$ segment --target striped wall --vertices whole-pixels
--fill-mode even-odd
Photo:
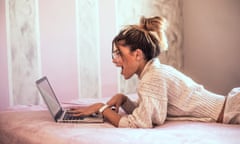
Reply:
[[[39,55],[38,50],[39,50],[37,30],[38,30],[36,18],[37,15],[35,10],[36,6],[36,1],[28,1],[10,0],[6,2],[6,15],[7,35],[8,65],[8,69],[9,87],[11,90],[9,91],[10,99],[11,104],[29,104],[27,103],[37,104],[39,101],[38,93],[33,82],[38,77],[40,72],[39,61]]]
[[[139,17],[142,15],[148,16],[153,15],[163,15],[175,22],[176,25],[168,35],[171,39],[171,53],[167,54],[163,59],[167,63],[171,63],[181,70],[182,63],[181,46],[181,23],[182,17],[176,17],[176,13],[181,12],[181,0],[171,0],[167,3],[161,0],[134,0],[130,1],[124,0],[70,0],[33,0],[29,1],[21,0],[0,0],[0,9],[1,13],[0,18],[0,27],[1,33],[0,42],[0,57],[1,77],[0,86],[1,84],[0,110],[8,106],[22,104],[37,104],[42,103],[41,99],[35,85],[34,81],[44,75],[48,77],[60,101],[66,101],[79,98],[88,97],[92,98],[105,97],[109,97],[118,92],[130,93],[135,92],[137,78],[135,77],[127,81],[120,76],[118,70],[111,62],[111,41],[123,24],[127,24],[138,23]],[[168,56],[178,53],[178,59],[169,60]]]

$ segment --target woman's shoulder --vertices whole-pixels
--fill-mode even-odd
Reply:
[[[158,75],[162,75],[170,73],[177,71],[174,67],[171,66],[166,64],[162,64],[158,58],[155,58],[149,67],[149,73],[153,73]]]
[[[143,82],[150,82],[159,83],[171,81],[177,77],[180,76],[180,77],[184,77],[178,70],[173,67],[172,66],[160,63],[160,61],[159,60],[155,60],[149,65],[148,69],[142,77],[141,80]]]

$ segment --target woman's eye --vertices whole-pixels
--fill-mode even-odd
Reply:
[[[121,56],[122,55],[120,51],[117,51],[116,54]]]

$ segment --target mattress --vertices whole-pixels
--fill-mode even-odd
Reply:
[[[240,125],[231,125],[215,123],[209,123],[189,121],[167,121],[162,125],[149,129],[116,128],[108,122],[100,123],[56,123],[51,116],[45,105],[18,105],[0,112],[0,144],[66,144],[107,144],[111,143],[118,144],[134,144],[132,143],[141,144],[183,144],[190,143],[201,144],[205,143],[216,144],[239,144],[240,129]],[[64,107],[81,106],[85,106],[101,100],[91,99],[84,99],[84,100],[66,103],[63,103]]]

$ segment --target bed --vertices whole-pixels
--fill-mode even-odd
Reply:
[[[208,123],[188,121],[167,121],[164,125],[155,127],[152,129],[140,129],[120,128],[116,128],[107,122],[95,124],[77,123],[55,123],[45,105],[18,105],[0,112],[0,144],[97,144],[108,144],[112,143],[117,144],[161,144],[185,144],[187,143],[204,144],[208,143],[213,144],[240,144],[240,125],[230,125],[215,123]],[[64,107],[70,107],[75,105],[84,106],[100,101],[105,102],[106,98],[102,99],[84,99],[72,101],[63,104]]]

